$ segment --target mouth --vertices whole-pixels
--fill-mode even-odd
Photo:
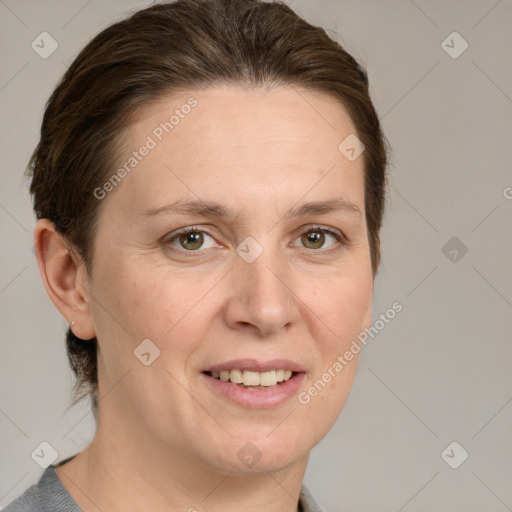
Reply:
[[[234,369],[229,370],[213,371],[205,371],[203,373],[215,379],[231,383],[237,386],[247,389],[265,389],[281,385],[292,378],[297,372],[287,369],[277,369],[261,372],[248,370]]]
[[[209,390],[226,401],[246,408],[259,409],[276,407],[292,399],[298,392],[301,384],[306,376],[306,371],[302,366],[290,360],[284,359],[277,359],[265,362],[252,359],[239,359],[215,365],[201,372]]]

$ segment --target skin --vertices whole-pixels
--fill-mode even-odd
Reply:
[[[189,510],[235,511],[243,504],[244,511],[295,511],[310,450],[326,435],[344,406],[357,369],[359,354],[305,406],[294,397],[278,407],[255,410],[231,403],[205,385],[201,372],[213,364],[240,358],[270,359],[285,358],[301,363],[307,372],[299,391],[307,390],[349,347],[363,329],[370,326],[373,283],[364,206],[363,157],[350,161],[336,148],[355,128],[343,105],[326,94],[289,87],[251,90],[233,86],[217,86],[167,97],[143,109],[125,135],[120,162],[124,162],[169,115],[192,95],[199,103],[101,202],[92,275],[87,275],[83,263],[71,256],[65,243],[47,219],[38,220],[34,234],[39,266],[48,295],[81,339],[98,338],[99,414],[97,431],[91,444],[71,461],[56,469],[60,480],[84,511]],[[141,212],[181,199],[216,201],[238,212],[234,219],[171,215],[141,216]],[[283,220],[285,213],[301,202],[330,200],[343,195],[359,208],[360,215],[343,210]],[[190,226],[208,229],[199,252],[194,253],[170,237],[177,229]],[[132,353],[144,338],[152,340],[160,349],[160,357],[146,367]],[[237,254],[236,247],[249,235],[261,245],[263,253],[250,265]],[[329,234],[315,246],[301,232],[314,234],[316,224],[341,232],[349,239],[345,245]],[[236,455],[248,441],[255,445],[263,457],[250,469]]]

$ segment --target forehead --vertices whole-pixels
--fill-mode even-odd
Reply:
[[[341,102],[327,94],[288,86],[270,89],[247,89],[231,86],[216,86],[209,89],[184,92],[164,97],[140,110],[124,137],[121,164],[126,163],[132,153],[145,146],[150,147],[122,183],[123,193],[130,206],[140,210],[158,206],[185,196],[191,199],[214,200],[218,202],[247,201],[254,207],[255,198],[277,201],[299,199],[307,193],[312,201],[319,194],[327,200],[326,193],[335,197],[341,192],[354,202],[362,206],[363,188],[363,158],[349,161],[338,148],[341,142],[356,131],[351,119]]]

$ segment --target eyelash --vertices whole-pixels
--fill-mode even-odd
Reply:
[[[298,234],[297,238],[307,233],[314,232],[319,232],[329,234],[333,236],[340,245],[348,245],[349,241],[344,235],[333,230],[319,225],[313,225],[302,231]],[[164,240],[164,245],[168,246],[179,237],[186,234],[199,232],[208,234],[214,240],[214,236],[206,229],[196,226],[189,226],[191,227],[184,228],[172,234],[172,236]],[[184,254],[188,257],[189,256],[201,255],[209,249],[191,251],[193,250],[179,249],[171,246],[171,250]],[[303,248],[307,251],[319,252],[323,254],[328,254],[341,248],[337,246],[326,250],[318,249],[313,249]]]

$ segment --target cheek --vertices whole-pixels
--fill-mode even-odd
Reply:
[[[315,337],[315,343],[319,356],[318,363],[309,377],[299,401],[306,418],[312,416],[317,418],[311,434],[319,441],[333,425],[340,413],[352,388],[361,352],[352,347],[354,341],[360,346],[357,337],[371,322],[373,283],[372,278],[363,273],[359,275],[342,276],[329,280],[329,287],[326,292],[319,291],[311,295],[311,307],[322,321],[316,322],[323,327]]]
[[[311,294],[307,302],[311,309],[319,317],[319,324],[325,326],[323,331],[328,336],[322,336],[317,341],[323,348],[324,356],[330,355],[334,352],[339,353],[356,338],[358,334],[371,324],[373,285],[371,273],[361,271],[348,274],[334,275],[325,280],[325,285]]]
[[[160,265],[151,265],[138,258],[117,262],[104,272],[104,276],[115,275],[114,279],[105,278],[102,292],[106,296],[110,314],[106,314],[106,322],[119,332],[121,337],[129,336],[135,345],[146,338],[152,339],[158,346],[163,347],[172,343],[173,338],[186,329],[186,335],[181,337],[177,350],[187,350],[187,340],[195,339],[190,330],[191,324],[199,329],[203,326],[208,325],[207,321],[202,322],[201,317],[206,315],[212,298],[208,296],[209,290],[213,289],[220,276],[215,273],[200,273],[196,271],[171,272]]]

